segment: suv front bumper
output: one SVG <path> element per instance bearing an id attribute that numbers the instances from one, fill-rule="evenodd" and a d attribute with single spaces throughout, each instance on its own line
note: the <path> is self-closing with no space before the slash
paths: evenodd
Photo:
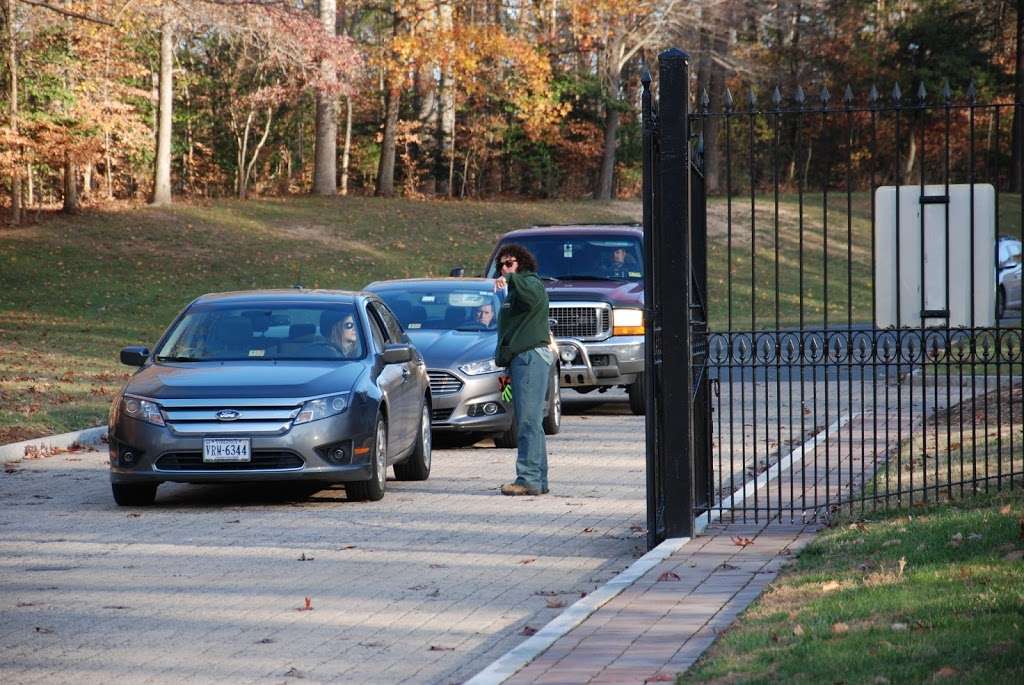
<path id="1" fill-rule="evenodd" d="M 614 336 L 599 342 L 584 342 L 571 338 L 557 338 L 556 342 L 562 359 L 559 377 L 561 387 L 583 387 L 628 385 L 634 383 L 644 367 L 644 336 Z M 571 349 L 576 355 L 569 363 L 562 354 Z"/>

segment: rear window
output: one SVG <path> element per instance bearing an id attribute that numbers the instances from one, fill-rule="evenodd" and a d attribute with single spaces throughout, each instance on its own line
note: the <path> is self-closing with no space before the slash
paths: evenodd
<path id="1" fill-rule="evenodd" d="M 538 273 L 542 278 L 608 280 L 633 282 L 643 279 L 643 257 L 641 240 L 632 236 L 568 236 L 539 235 L 517 237 L 513 242 L 527 248 L 538 261 Z M 488 267 L 487 276 L 494 279 L 500 274 L 495 258 Z M 500 247 L 494 256 L 501 257 Z"/>
<path id="2" fill-rule="evenodd" d="M 356 359 L 365 356 L 364 335 L 354 305 L 337 304 L 325 305 L 297 305 L 290 303 L 259 306 L 228 307 L 199 305 L 190 309 L 171 329 L 157 352 L 156 361 L 192 362 L 246 360 L 254 361 Z"/>

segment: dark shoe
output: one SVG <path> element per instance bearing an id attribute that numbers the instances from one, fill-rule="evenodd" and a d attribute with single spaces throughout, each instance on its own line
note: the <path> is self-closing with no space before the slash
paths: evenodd
<path id="1" fill-rule="evenodd" d="M 534 496 L 542 493 L 538 490 L 519 483 L 510 483 L 501 485 L 501 494 L 509 496 L 520 496 L 529 495 Z"/>
<path id="2" fill-rule="evenodd" d="M 545 487 L 541 489 L 540 494 L 548 494 L 550 490 L 546 487 Z"/>

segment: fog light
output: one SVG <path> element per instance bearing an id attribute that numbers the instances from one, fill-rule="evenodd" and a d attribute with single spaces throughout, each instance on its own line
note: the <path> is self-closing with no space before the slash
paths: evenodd
<path id="1" fill-rule="evenodd" d="M 559 348 L 559 355 L 563 363 L 570 364 L 577 358 L 577 351 L 575 347 L 569 346 L 565 346 Z"/>
<path id="2" fill-rule="evenodd" d="M 339 462 L 343 462 L 346 458 L 346 452 L 344 448 L 339 447 L 333 450 L 330 455 L 332 460 Z"/>
<path id="3" fill-rule="evenodd" d="M 489 402 L 484 404 L 483 408 L 483 412 L 487 415 L 493 415 L 497 413 L 499 409 L 498 405 L 493 402 Z"/>
<path id="4" fill-rule="evenodd" d="M 122 461 L 126 464 L 131 464 L 135 462 L 136 458 L 135 452 L 130 451 L 125 451 L 122 455 Z"/>

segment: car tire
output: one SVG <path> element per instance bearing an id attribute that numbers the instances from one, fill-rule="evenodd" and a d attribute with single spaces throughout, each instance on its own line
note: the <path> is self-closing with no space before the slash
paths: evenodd
<path id="1" fill-rule="evenodd" d="M 644 415 L 646 408 L 646 395 L 644 385 L 644 376 L 642 373 L 637 375 L 636 381 L 628 386 L 627 389 L 630 410 L 635 415 Z"/>
<path id="2" fill-rule="evenodd" d="M 1004 287 L 1001 286 L 997 288 L 996 298 L 995 317 L 997 321 L 1005 317 L 1006 303 L 1006 293 Z"/>
<path id="3" fill-rule="evenodd" d="M 431 415 L 430 405 L 424 403 L 421 415 L 420 425 L 414 450 L 407 459 L 394 465 L 396 479 L 402 481 L 420 481 L 427 480 L 430 474 L 432 455 Z"/>
<path id="4" fill-rule="evenodd" d="M 154 503 L 157 490 L 159 483 L 128 484 L 122 483 L 111 483 L 113 497 L 117 505 L 122 506 L 149 506 Z"/>
<path id="5" fill-rule="evenodd" d="M 387 424 L 383 417 L 378 417 L 376 425 L 371 468 L 371 475 L 368 480 L 346 483 L 346 491 L 348 499 L 354 501 L 378 501 L 382 499 L 385 493 L 386 486 L 387 450 Z"/>
<path id="6" fill-rule="evenodd" d="M 514 415 L 513 417 L 509 429 L 501 433 L 497 434 L 494 438 L 495 446 L 501 448 L 513 449 L 518 446 L 517 429 Z"/>
<path id="7" fill-rule="evenodd" d="M 557 435 L 560 431 L 562 410 L 561 399 L 558 379 L 556 375 L 553 380 L 548 406 L 547 416 L 544 417 L 543 424 L 543 428 L 545 435 Z"/>

